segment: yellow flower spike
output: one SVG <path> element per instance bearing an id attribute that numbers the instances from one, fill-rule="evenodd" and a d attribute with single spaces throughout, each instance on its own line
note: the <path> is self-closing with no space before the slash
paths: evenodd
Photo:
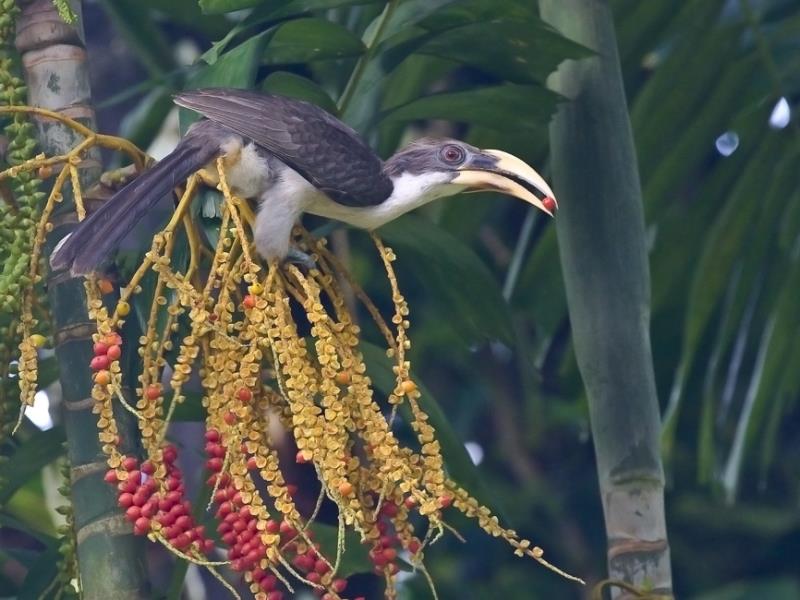
<path id="1" fill-rule="evenodd" d="M 298 530 L 297 545 L 306 548 L 305 524 L 295 504 L 270 437 L 280 423 L 296 442 L 305 469 L 315 468 L 325 494 L 338 504 L 340 526 L 351 528 L 373 544 L 380 538 L 379 523 L 387 521 L 422 573 L 422 549 L 449 527 L 442 519 L 450 506 L 473 519 L 491 535 L 505 538 L 513 550 L 556 570 L 544 561 L 541 549 L 502 526 L 490 512 L 447 478 L 436 433 L 419 403 L 420 391 L 411 377 L 408 303 L 399 288 L 392 264 L 397 255 L 375 238 L 391 291 L 394 311 L 387 322 L 322 240 L 314 240 L 305 230 L 297 229 L 293 244 L 314 257 L 318 268 L 304 274 L 293 266 L 265 265 L 251 252 L 251 209 L 228 189 L 223 160 L 216 164 L 224 200 L 218 244 L 207 253 L 185 212 L 200 184 L 198 176 L 190 178 L 173 218 L 153 243 L 112 313 L 104 307 L 97 282 L 87 285 L 87 305 L 98 330 L 95 343 L 115 333 L 119 320 L 131 314 L 130 296 L 141 291 L 144 276 L 154 277 L 150 314 L 138 345 L 131 339 L 131 350 L 142 356 L 136 416 L 144 447 L 158 483 L 167 477 L 161 446 L 175 407 L 184 400 L 183 388 L 194 373 L 200 376 L 208 428 L 220 430 L 227 451 L 222 468 L 254 517 L 265 551 L 260 568 L 291 575 L 290 564 L 273 523 L 283 521 Z M 378 403 L 359 348 L 361 331 L 353 322 L 346 299 L 353 295 L 362 302 L 383 335 L 394 365 L 395 391 L 388 399 L 394 410 L 405 401 L 412 414 L 410 425 L 418 438 L 412 448 L 401 445 L 394 435 L 384 407 Z M 94 144 L 128 152 L 142 166 L 146 158 L 128 145 L 95 135 L 62 157 L 39 157 L 13 169 L 60 169 L 37 230 L 36 260 L 31 263 L 30 281 L 40 278 L 38 250 L 50 226 L 49 215 L 74 172 L 69 165 Z M 120 469 L 119 437 L 113 407 L 121 382 L 120 366 L 116 360 L 108 368 L 97 372 L 91 394 L 98 419 L 98 434 L 110 468 Z M 48 341 L 36 329 L 27 295 L 23 305 L 28 307 L 21 317 L 20 382 L 24 399 L 31 400 L 35 391 L 37 351 Z M 171 257 L 179 226 L 185 227 L 190 247 L 189 268 L 181 273 Z M 427 516 L 429 537 L 420 542 L 408 517 Z M 299 334 L 292 312 L 301 309 L 312 327 L 307 339 Z M 395 597 L 394 579 L 386 568 L 387 598 Z M 244 286 L 252 301 L 252 308 L 241 314 Z M 160 386 L 168 362 L 173 372 L 163 394 Z M 336 565 L 322 577 L 323 588 L 330 585 Z M 268 482 L 264 498 L 253 478 Z M 185 559 L 214 567 L 188 551 Z M 80 136 L 92 134 L 75 123 Z M 158 531 L 153 538 L 165 542 Z M 244 387 L 251 395 L 238 393 Z"/>

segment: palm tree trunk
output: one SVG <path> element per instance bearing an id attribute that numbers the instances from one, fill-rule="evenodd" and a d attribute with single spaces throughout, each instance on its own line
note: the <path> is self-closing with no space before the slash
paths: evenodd
<path id="1" fill-rule="evenodd" d="M 609 578 L 666 595 L 672 594 L 671 573 L 664 510 L 664 478 L 659 447 L 660 419 L 655 385 L 649 334 L 650 304 L 650 283 L 640 183 L 610 8 L 606 0 L 540 0 L 541 16 L 568 37 L 598 52 L 595 58 L 565 63 L 552 78 L 553 87 L 567 98 L 551 125 L 553 178 L 561 207 L 556 221 L 576 356 L 587 389 L 608 543 Z"/>
<path id="2" fill-rule="evenodd" d="M 63 392 L 64 420 L 68 441 L 68 454 L 71 466 L 72 498 L 83 599 L 88 600 L 135 599 L 150 597 L 144 567 L 144 541 L 133 537 L 131 528 L 116 505 L 116 491 L 102 479 L 107 468 L 99 445 L 91 392 L 92 382 L 88 365 L 92 355 L 92 334 L 95 329 L 86 312 L 83 279 L 72 278 L 68 273 L 51 273 L 48 278 L 48 291 Z M 22 11 L 18 19 L 16 44 L 22 58 L 28 90 L 28 103 L 60 112 L 93 128 L 95 120 L 91 99 L 86 51 L 84 47 L 80 5 L 77 0 L 71 3 L 78 19 L 74 25 L 67 24 L 59 16 L 51 0 L 29 0 L 21 3 Z M 41 149 L 49 155 L 66 153 L 78 140 L 75 133 L 59 123 L 38 119 L 36 123 Z M 66 195 L 53 217 L 54 229 L 47 239 L 45 258 L 56 242 L 72 229 L 76 222 L 72 199 Z M 92 155 L 78 167 L 82 184 L 85 190 L 98 179 L 101 169 L 97 155 Z M 119 424 L 124 446 L 130 447 L 136 438 L 135 424 L 129 419 L 121 419 Z"/>

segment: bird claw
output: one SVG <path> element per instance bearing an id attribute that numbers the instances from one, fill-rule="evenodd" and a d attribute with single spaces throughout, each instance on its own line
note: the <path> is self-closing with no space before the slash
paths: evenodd
<path id="1" fill-rule="evenodd" d="M 310 255 L 295 248 L 290 248 L 284 260 L 284 263 L 289 264 L 293 264 L 303 269 L 307 272 L 317 269 L 317 265 L 313 258 Z"/>

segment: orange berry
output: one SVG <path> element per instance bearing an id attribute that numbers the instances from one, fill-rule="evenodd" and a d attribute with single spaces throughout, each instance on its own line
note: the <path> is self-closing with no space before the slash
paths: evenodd
<path id="1" fill-rule="evenodd" d="M 252 295 L 247 294 L 244 298 L 243 301 L 243 306 L 247 309 L 251 309 L 255 307 L 256 305 L 256 298 Z"/>
<path id="2" fill-rule="evenodd" d="M 122 340 L 121 336 L 117 333 L 111 333 L 105 337 L 104 343 L 108 346 L 115 345 L 122 345 Z"/>
<path id="3" fill-rule="evenodd" d="M 339 371 L 335 376 L 335 380 L 338 385 L 347 385 L 351 383 L 351 375 L 349 371 Z"/>
<path id="4" fill-rule="evenodd" d="M 100 370 L 95 374 L 94 378 L 94 382 L 99 385 L 108 385 L 111 381 L 110 373 L 106 370 Z"/>
<path id="5" fill-rule="evenodd" d="M 346 497 L 352 494 L 354 489 L 352 484 L 348 481 L 344 481 L 338 485 L 338 490 L 341 495 Z"/>
<path id="6" fill-rule="evenodd" d="M 114 290 L 114 286 L 112 282 L 108 279 L 103 278 L 103 279 L 98 280 L 97 284 L 100 291 L 102 295 L 111 294 Z"/>
<path id="7" fill-rule="evenodd" d="M 416 384 L 411 380 L 404 380 L 401 384 L 401 389 L 404 394 L 409 394 L 417 390 Z"/>
<path id="8" fill-rule="evenodd" d="M 108 348 L 106 355 L 110 360 L 114 361 L 119 359 L 121 355 L 121 349 L 119 345 L 113 345 Z"/>
<path id="9" fill-rule="evenodd" d="M 223 417 L 224 421 L 229 425 L 234 425 L 237 421 L 237 417 L 234 412 L 229 411 L 228 410 Z"/>

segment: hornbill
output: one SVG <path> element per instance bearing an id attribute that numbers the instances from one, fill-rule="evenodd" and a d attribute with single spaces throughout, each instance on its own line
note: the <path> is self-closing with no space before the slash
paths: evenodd
<path id="1" fill-rule="evenodd" d="M 174 98 L 177 105 L 198 112 L 204 118 L 193 125 L 172 153 L 127 184 L 60 243 L 50 260 L 53 269 L 70 269 L 73 274 L 86 274 L 103 268 L 122 240 L 160 199 L 193 174 L 223 156 L 228 180 L 233 192 L 240 197 L 259 200 L 254 232 L 256 248 L 265 259 L 282 259 L 292 255 L 290 240 L 292 228 L 302 213 L 310 213 L 372 230 L 432 200 L 465 191 L 494 190 L 516 197 L 551 215 L 557 207 L 551 188 L 535 170 L 514 155 L 497 150 L 481 150 L 461 141 L 424 139 L 409 144 L 384 163 L 355 131 L 319 107 L 296 99 L 235 89 L 204 89 L 182 93 Z"/>

